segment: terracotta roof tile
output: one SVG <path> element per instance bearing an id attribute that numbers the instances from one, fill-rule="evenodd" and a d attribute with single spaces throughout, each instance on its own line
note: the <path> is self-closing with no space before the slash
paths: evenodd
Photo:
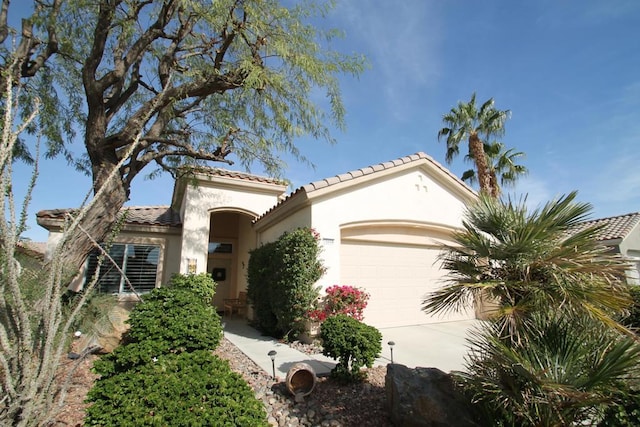
<path id="1" fill-rule="evenodd" d="M 590 226 L 600 226 L 604 227 L 597 232 L 597 239 L 601 241 L 621 239 L 624 239 L 640 221 L 640 212 L 637 212 L 611 217 L 597 219 L 583 222 L 578 226 L 579 231 Z"/>
<path id="2" fill-rule="evenodd" d="M 192 171 L 202 174 L 212 176 L 218 176 L 250 181 L 284 185 L 284 181 L 279 179 L 257 175 L 236 171 L 232 171 L 224 169 L 216 168 L 193 168 Z"/>
<path id="3" fill-rule="evenodd" d="M 285 203 L 295 195 L 301 192 L 310 193 L 314 191 L 364 176 L 373 174 L 399 166 L 424 159 L 456 181 L 461 185 L 473 192 L 470 187 L 431 157 L 421 151 L 414 154 L 402 157 L 394 160 L 372 165 L 328 178 L 323 179 L 309 183 L 300 187 L 281 201 L 280 203 L 255 220 L 254 222 L 258 221 Z"/>
<path id="4" fill-rule="evenodd" d="M 121 212 L 127 212 L 126 224 L 131 224 L 178 227 L 182 225 L 179 213 L 175 211 L 168 206 L 136 206 L 134 207 L 122 207 Z M 65 214 L 69 212 L 74 212 L 78 209 L 53 209 L 40 211 L 36 215 L 38 218 L 63 219 Z"/>
<path id="5" fill-rule="evenodd" d="M 127 212 L 126 222 L 130 224 L 156 225 L 163 226 L 181 226 L 181 220 L 178 212 L 175 211 L 168 206 L 148 206 L 144 207 L 136 206 L 134 207 L 126 207 L 122 209 Z"/>

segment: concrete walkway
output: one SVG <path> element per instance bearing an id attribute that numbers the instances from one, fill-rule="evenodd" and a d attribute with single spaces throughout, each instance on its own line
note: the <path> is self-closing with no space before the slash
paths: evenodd
<path id="1" fill-rule="evenodd" d="M 466 339 L 468 330 L 479 324 L 476 320 L 461 321 L 379 329 L 383 335 L 381 356 L 375 361 L 375 366 L 385 365 L 391 362 L 391 347 L 387 344 L 393 340 L 393 362 L 405 365 L 412 368 L 417 366 L 426 367 L 435 367 L 446 372 L 464 369 L 464 358 L 467 351 Z M 279 342 L 271 337 L 264 336 L 258 331 L 247 324 L 246 320 L 225 318 L 224 336 L 266 372 L 272 374 L 275 367 L 275 375 L 281 379 L 285 378 L 289 370 L 295 363 L 304 362 L 310 365 L 318 376 L 327 375 L 336 364 L 335 360 L 322 355 L 308 355 L 292 348 L 287 344 Z M 272 350 L 277 351 L 273 365 L 268 353 Z"/>

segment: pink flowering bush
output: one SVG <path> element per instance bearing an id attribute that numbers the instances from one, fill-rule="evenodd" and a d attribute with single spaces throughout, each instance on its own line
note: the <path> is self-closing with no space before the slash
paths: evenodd
<path id="1" fill-rule="evenodd" d="M 366 292 L 356 287 L 345 285 L 334 285 L 326 289 L 326 294 L 320 308 L 315 309 L 309 312 L 308 316 L 311 321 L 323 322 L 327 317 L 342 314 L 346 315 L 360 321 L 363 321 L 363 312 L 367 305 L 370 295 Z"/>

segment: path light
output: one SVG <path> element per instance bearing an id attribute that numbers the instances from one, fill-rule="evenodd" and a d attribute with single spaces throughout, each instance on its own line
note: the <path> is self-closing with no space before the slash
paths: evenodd
<path id="1" fill-rule="evenodd" d="M 274 381 L 276 379 L 275 370 L 275 357 L 277 353 L 275 350 L 272 350 L 268 352 L 268 356 L 269 356 L 272 362 L 273 377 Z"/>
<path id="2" fill-rule="evenodd" d="M 393 341 L 389 341 L 388 344 L 390 348 L 391 358 L 391 363 L 394 363 L 393 356 L 393 347 L 395 346 L 395 342 Z"/>

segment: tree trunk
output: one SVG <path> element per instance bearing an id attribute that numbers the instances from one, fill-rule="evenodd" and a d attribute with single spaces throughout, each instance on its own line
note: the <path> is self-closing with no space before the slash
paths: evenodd
<path id="1" fill-rule="evenodd" d="M 475 162 L 477 171 L 479 184 L 480 188 L 480 192 L 490 195 L 493 195 L 491 180 L 487 164 L 486 156 L 484 150 L 483 144 L 476 132 L 472 132 L 469 137 L 469 150 L 473 157 Z"/>
<path id="2" fill-rule="evenodd" d="M 94 188 L 94 198 L 97 197 L 80 222 L 80 227 L 73 231 L 65 246 L 62 256 L 66 266 L 71 270 L 77 270 L 81 268 L 87 256 L 94 246 L 91 239 L 102 243 L 112 230 L 118 218 L 120 210 L 128 199 L 128 191 L 119 172 L 110 180 L 105 178 L 115 169 L 116 165 L 108 161 L 104 161 L 94 167 Z"/>

